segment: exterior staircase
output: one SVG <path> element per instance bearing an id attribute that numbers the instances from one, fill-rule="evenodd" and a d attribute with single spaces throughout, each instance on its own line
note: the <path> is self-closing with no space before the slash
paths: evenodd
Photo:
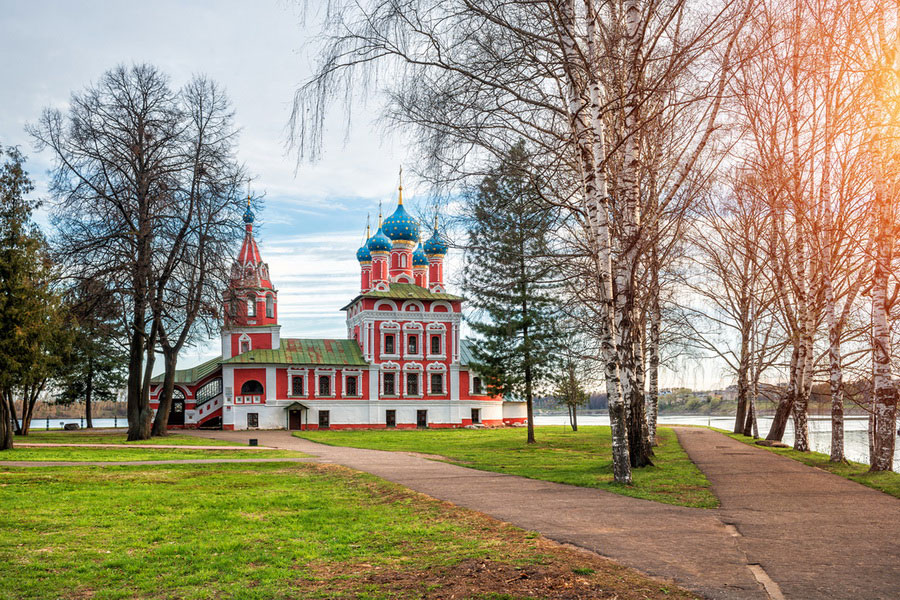
<path id="1" fill-rule="evenodd" d="M 196 424 L 197 428 L 210 429 L 222 429 L 222 417 L 223 411 L 224 397 L 221 393 L 195 406 Z"/>

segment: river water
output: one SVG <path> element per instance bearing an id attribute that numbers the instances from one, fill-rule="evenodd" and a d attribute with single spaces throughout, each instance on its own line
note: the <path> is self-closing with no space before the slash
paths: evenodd
<path id="1" fill-rule="evenodd" d="M 852 417 L 845 417 L 845 454 L 848 460 L 868 464 L 869 454 L 867 429 L 868 425 L 867 417 Z M 707 425 L 728 430 L 733 430 L 734 417 L 691 415 L 659 416 L 659 424 Z M 813 450 L 828 454 L 830 450 L 831 434 L 831 418 L 811 416 L 809 420 L 810 444 Z M 535 415 L 535 425 L 569 425 L 568 415 L 563 414 Z M 579 415 L 578 420 L 579 425 L 609 425 L 608 415 L 598 414 Z M 768 431 L 772 421 L 771 417 L 759 417 L 758 422 L 760 436 L 764 438 Z M 789 419 L 783 441 L 792 446 L 794 439 L 793 424 Z M 895 446 L 894 470 L 900 473 L 900 435 Z"/>

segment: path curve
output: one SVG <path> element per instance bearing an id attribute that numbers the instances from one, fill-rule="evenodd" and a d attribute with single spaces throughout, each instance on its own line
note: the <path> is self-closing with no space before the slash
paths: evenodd
<path id="1" fill-rule="evenodd" d="M 746 554 L 749 564 L 759 564 L 780 587 L 786 598 L 871 599 L 900 599 L 900 500 L 852 481 L 757 447 L 752 447 L 710 429 L 675 428 L 679 440 L 693 461 L 706 475 L 722 505 L 716 512 L 720 520 L 735 527 L 738 544 Z"/>
<path id="2" fill-rule="evenodd" d="M 255 436 L 263 446 L 302 451 L 326 461 L 365 471 L 442 500 L 473 509 L 561 542 L 582 547 L 655 576 L 667 578 L 710 599 L 879 599 L 900 599 L 900 547 L 897 540 L 900 521 L 900 500 L 759 448 L 754 448 L 713 431 L 699 428 L 674 428 L 687 453 L 709 478 L 723 508 L 710 510 L 672 506 L 606 492 L 466 468 L 405 453 L 328 446 L 293 437 L 286 431 L 224 432 L 188 432 L 195 435 L 235 441 Z"/>

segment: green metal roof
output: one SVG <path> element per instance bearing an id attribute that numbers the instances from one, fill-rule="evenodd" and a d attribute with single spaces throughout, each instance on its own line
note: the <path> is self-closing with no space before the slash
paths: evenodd
<path id="1" fill-rule="evenodd" d="M 460 340 L 460 365 L 465 366 L 469 365 L 473 360 L 473 356 L 471 344 L 468 340 Z"/>
<path id="2" fill-rule="evenodd" d="M 191 384 L 196 383 L 216 370 L 221 360 L 221 355 L 194 367 L 189 369 L 175 370 L 175 384 Z M 164 373 L 151 378 L 151 383 L 162 383 L 164 379 Z"/>
<path id="3" fill-rule="evenodd" d="M 263 349 L 253 350 L 223 361 L 223 364 L 282 364 L 315 365 L 362 366 L 369 365 L 364 359 L 357 341 L 348 339 L 305 339 L 283 338 L 280 341 L 280 348 L 276 350 Z"/>
<path id="4" fill-rule="evenodd" d="M 413 299 L 428 300 L 437 300 L 460 301 L 465 299 L 462 297 L 446 293 L 435 293 L 428 290 L 415 284 L 405 283 L 391 283 L 389 291 L 371 291 L 360 294 L 344 307 L 340 310 L 345 310 L 361 298 Z"/>

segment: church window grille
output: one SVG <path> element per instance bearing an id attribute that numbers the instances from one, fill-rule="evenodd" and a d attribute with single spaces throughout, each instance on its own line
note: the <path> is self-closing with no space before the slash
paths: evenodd
<path id="1" fill-rule="evenodd" d="M 443 394 L 443 373 L 431 373 L 431 394 Z"/>
<path id="2" fill-rule="evenodd" d="M 347 377 L 346 382 L 346 395 L 350 396 L 354 396 L 358 395 L 357 377 Z"/>
<path id="3" fill-rule="evenodd" d="M 482 395 L 483 393 L 482 382 L 481 378 L 477 376 L 473 378 L 473 394 L 478 395 Z"/>
<path id="4" fill-rule="evenodd" d="M 385 335 L 385 354 L 395 354 L 395 338 L 393 334 L 388 334 L 390 335 Z"/>
<path id="5" fill-rule="evenodd" d="M 414 335 L 408 336 L 407 348 L 407 352 L 414 355 L 418 353 L 418 336 Z"/>
<path id="6" fill-rule="evenodd" d="M 436 355 L 441 354 L 441 335 L 432 335 L 430 339 L 431 347 L 431 354 Z"/>
<path id="7" fill-rule="evenodd" d="M 395 377 L 395 373 L 385 373 L 383 382 L 384 386 L 384 395 L 396 395 Z"/>
<path id="8" fill-rule="evenodd" d="M 291 394 L 294 396 L 304 396 L 304 379 L 302 375 L 296 375 L 291 377 Z"/>
<path id="9" fill-rule="evenodd" d="M 419 395 L 419 383 L 418 374 L 414 373 L 407 373 L 407 396 L 415 396 Z"/>
<path id="10" fill-rule="evenodd" d="M 327 396 L 331 395 L 331 377 L 326 375 L 319 376 L 319 396 Z"/>

